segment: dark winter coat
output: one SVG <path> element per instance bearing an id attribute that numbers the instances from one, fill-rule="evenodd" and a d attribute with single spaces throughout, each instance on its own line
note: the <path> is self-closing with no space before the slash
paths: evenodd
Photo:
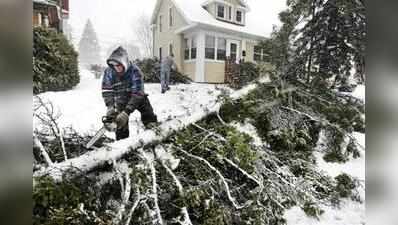
<path id="1" fill-rule="evenodd" d="M 111 55 L 107 61 L 109 67 L 105 70 L 102 83 L 102 95 L 104 100 L 107 107 L 113 106 L 119 111 L 126 110 L 129 114 L 137 108 L 134 104 L 134 96 L 138 97 L 142 97 L 145 95 L 144 90 L 143 73 L 136 65 L 129 61 L 128 55 L 126 51 L 122 47 L 118 47 Z M 124 66 L 125 70 L 124 75 L 118 75 L 110 62 L 113 61 L 120 63 Z"/>

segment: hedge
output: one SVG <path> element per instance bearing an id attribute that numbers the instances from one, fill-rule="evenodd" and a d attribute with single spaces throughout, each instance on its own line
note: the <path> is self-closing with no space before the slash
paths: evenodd
<path id="1" fill-rule="evenodd" d="M 37 27 L 33 29 L 33 93 L 36 94 L 48 91 L 61 91 L 70 90 L 80 82 L 78 66 L 78 54 L 73 47 L 68 41 L 63 34 L 57 33 L 56 31 L 45 28 Z"/>

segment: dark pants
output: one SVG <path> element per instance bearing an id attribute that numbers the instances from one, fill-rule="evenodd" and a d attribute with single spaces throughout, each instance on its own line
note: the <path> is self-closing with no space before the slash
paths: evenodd
<path id="1" fill-rule="evenodd" d="M 153 109 L 147 96 L 143 96 L 135 95 L 131 98 L 132 103 L 131 105 L 135 108 L 128 108 L 131 113 L 137 110 L 140 112 L 141 116 L 141 120 L 145 127 L 149 124 L 155 122 L 157 122 L 157 116 L 154 114 Z M 126 127 L 118 128 L 117 127 L 116 134 L 116 140 L 124 139 L 128 137 L 129 137 L 129 129 L 128 124 Z"/>

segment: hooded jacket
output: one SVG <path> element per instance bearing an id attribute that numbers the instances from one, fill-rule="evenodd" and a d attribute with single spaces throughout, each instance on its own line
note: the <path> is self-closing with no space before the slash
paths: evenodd
<path id="1" fill-rule="evenodd" d="M 134 64 L 130 61 L 126 50 L 120 47 L 113 51 L 111 55 L 107 60 L 108 68 L 105 70 L 102 82 L 102 94 L 106 107 L 115 107 L 119 111 L 126 110 L 129 114 L 135 107 L 133 103 L 132 97 L 145 97 L 144 89 L 143 74 L 141 70 Z M 122 64 L 124 68 L 124 71 L 122 75 L 118 74 L 113 67 L 112 62 L 114 62 Z"/>

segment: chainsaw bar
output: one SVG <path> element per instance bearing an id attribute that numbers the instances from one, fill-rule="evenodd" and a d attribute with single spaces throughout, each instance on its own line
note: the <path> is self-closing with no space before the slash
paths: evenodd
<path id="1" fill-rule="evenodd" d="M 104 127 L 103 127 L 98 131 L 97 132 L 90 141 L 86 144 L 86 148 L 88 149 L 92 147 L 92 145 L 94 145 L 98 139 L 102 137 L 105 133 L 108 130 Z"/>

